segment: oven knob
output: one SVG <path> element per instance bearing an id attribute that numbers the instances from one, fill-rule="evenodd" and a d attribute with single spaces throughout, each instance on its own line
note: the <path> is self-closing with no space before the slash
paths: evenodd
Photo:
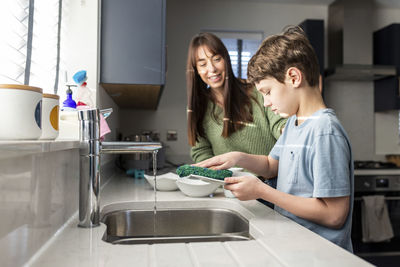
<path id="1" fill-rule="evenodd" d="M 372 186 L 371 185 L 370 182 L 364 182 L 364 186 L 368 188 Z"/>

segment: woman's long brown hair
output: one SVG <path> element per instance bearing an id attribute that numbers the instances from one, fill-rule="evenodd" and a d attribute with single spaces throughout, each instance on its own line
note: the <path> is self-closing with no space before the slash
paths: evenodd
<path id="1" fill-rule="evenodd" d="M 205 134 L 203 125 L 203 121 L 207 108 L 208 100 L 214 100 L 210 89 L 207 88 L 207 84 L 203 82 L 196 68 L 197 52 L 199 47 L 206 46 L 213 54 L 221 56 L 225 62 L 225 67 L 226 79 L 224 85 L 224 90 L 223 94 L 224 104 L 223 108 L 224 114 L 222 137 L 226 138 L 236 131 L 244 127 L 244 122 L 253 122 L 251 103 L 251 91 L 248 84 L 235 77 L 233 73 L 230 58 L 227 49 L 219 38 L 213 34 L 209 33 L 200 33 L 193 38 L 190 43 L 188 52 L 186 76 L 187 86 L 187 98 L 188 108 L 187 112 L 188 124 L 188 137 L 190 146 L 194 146 L 199 137 L 205 138 Z M 215 120 L 217 117 L 214 112 L 213 116 Z"/>

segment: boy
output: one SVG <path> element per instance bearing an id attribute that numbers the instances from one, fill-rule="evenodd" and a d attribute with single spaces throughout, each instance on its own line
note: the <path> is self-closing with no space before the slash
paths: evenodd
<path id="1" fill-rule="evenodd" d="M 352 252 L 351 235 L 351 223 L 353 204 L 353 161 L 350 143 L 346 133 L 332 109 L 326 108 L 319 89 L 319 67 L 315 52 L 301 29 L 297 27 L 290 27 L 284 33 L 267 37 L 249 63 L 248 70 L 248 79 L 264 97 L 264 104 L 283 117 L 289 117 L 283 133 L 268 156 L 247 154 L 240 152 L 231 152 L 208 159 L 195 165 L 217 169 L 225 169 L 235 166 L 240 166 L 267 179 L 278 175 L 277 189 L 272 188 L 255 177 L 246 176 L 225 178 L 225 188 L 232 191 L 235 196 L 241 200 L 247 200 L 261 198 L 275 204 L 275 210 L 338 245 Z"/>

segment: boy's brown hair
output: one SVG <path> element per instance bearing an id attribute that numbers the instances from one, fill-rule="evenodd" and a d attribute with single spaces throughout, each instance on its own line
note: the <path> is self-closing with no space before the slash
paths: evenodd
<path id="1" fill-rule="evenodd" d="M 302 29 L 297 26 L 290 26 L 285 29 L 283 33 L 267 37 L 262 43 L 258 50 L 253 56 L 249 62 L 248 67 L 248 81 L 251 83 L 257 83 L 264 79 L 271 77 L 275 78 L 279 82 L 284 83 L 286 72 L 290 67 L 296 67 L 302 72 L 309 86 L 313 87 L 318 85 L 319 81 L 319 66 L 317 57 L 314 50 Z"/>

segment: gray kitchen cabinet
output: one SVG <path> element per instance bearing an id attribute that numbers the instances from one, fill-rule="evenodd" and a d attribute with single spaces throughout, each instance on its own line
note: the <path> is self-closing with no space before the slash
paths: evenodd
<path id="1" fill-rule="evenodd" d="M 165 80 L 166 51 L 165 42 L 165 32 L 166 0 L 102 0 L 101 11 L 100 82 L 103 87 L 120 107 L 154 109 L 157 107 Z"/>
<path id="2" fill-rule="evenodd" d="M 388 65 L 395 66 L 396 70 L 396 76 L 388 77 L 374 81 L 374 102 L 375 112 L 380 112 L 390 110 L 400 110 L 400 95 L 399 91 L 400 85 L 400 27 L 400 23 L 394 23 L 378 30 L 373 33 L 373 63 L 377 65 Z"/>

